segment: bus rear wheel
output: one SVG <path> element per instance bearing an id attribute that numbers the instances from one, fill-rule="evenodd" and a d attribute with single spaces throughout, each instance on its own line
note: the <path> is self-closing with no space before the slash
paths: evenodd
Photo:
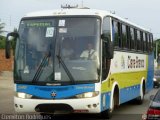
<path id="1" fill-rule="evenodd" d="M 136 98 L 136 103 L 139 105 L 143 104 L 145 92 L 145 84 L 143 83 L 141 90 L 141 95 L 140 96 Z"/>

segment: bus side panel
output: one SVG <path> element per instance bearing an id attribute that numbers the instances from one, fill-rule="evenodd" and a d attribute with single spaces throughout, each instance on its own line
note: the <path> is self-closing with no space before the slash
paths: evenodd
<path id="1" fill-rule="evenodd" d="M 110 100 L 111 92 L 105 92 L 107 93 L 102 93 L 101 96 L 101 112 L 106 110 L 109 109 L 110 104 Z"/>
<path id="2" fill-rule="evenodd" d="M 148 74 L 148 66 L 152 67 L 151 66 L 152 60 L 153 55 L 148 57 L 146 54 L 143 54 L 129 53 L 127 52 L 115 51 L 114 53 L 114 57 L 111 62 L 110 72 L 108 78 L 104 81 L 102 83 L 101 90 L 102 94 L 101 99 L 101 109 L 102 111 L 109 108 L 111 99 L 109 94 L 107 94 L 112 92 L 114 82 L 115 83 L 117 83 L 119 90 L 119 104 L 121 104 L 133 99 L 141 95 L 140 94 L 141 82 L 143 78 L 145 79 L 153 73 L 153 71 L 150 71 L 152 72 Z M 151 78 L 153 77 L 153 75 L 152 74 Z M 148 60 L 149 61 L 149 65 L 148 62 Z M 151 83 L 151 79 L 150 80 Z M 149 57 L 149 60 L 148 59 Z M 104 102 L 105 101 L 107 102 Z"/>
<path id="3" fill-rule="evenodd" d="M 147 73 L 148 71 L 147 75 L 146 88 L 146 92 L 148 92 L 153 88 L 153 84 L 154 70 L 154 53 L 150 54 L 148 56 L 148 69 Z"/>
<path id="4" fill-rule="evenodd" d="M 120 90 L 120 97 L 119 95 L 120 99 L 120 104 L 121 104 L 133 99 L 134 98 L 138 97 L 140 94 L 139 90 L 140 92 L 140 85 L 135 85 L 133 86 L 127 87 Z"/>

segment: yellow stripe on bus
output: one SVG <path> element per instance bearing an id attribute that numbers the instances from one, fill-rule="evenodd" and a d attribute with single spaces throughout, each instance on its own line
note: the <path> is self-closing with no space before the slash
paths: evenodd
<path id="1" fill-rule="evenodd" d="M 147 77 L 147 71 L 145 70 L 146 71 L 141 71 L 129 72 L 119 73 L 111 74 L 110 77 L 106 81 L 102 83 L 101 91 L 102 93 L 111 91 L 113 83 L 116 82 L 117 82 L 119 86 L 119 90 L 120 89 L 136 85 L 139 85 L 141 81 L 141 80 L 144 76 L 145 80 Z"/>
<path id="2" fill-rule="evenodd" d="M 141 80 L 144 76 L 145 81 L 147 79 L 148 59 L 148 55 L 146 55 L 146 69 L 142 71 L 125 72 L 120 73 L 120 72 L 118 73 L 110 74 L 108 79 L 104 82 L 102 83 L 101 90 L 102 93 L 109 92 L 112 90 L 112 86 L 114 82 L 117 82 L 119 86 L 119 89 L 121 89 L 132 86 L 139 85 L 141 82 Z"/>

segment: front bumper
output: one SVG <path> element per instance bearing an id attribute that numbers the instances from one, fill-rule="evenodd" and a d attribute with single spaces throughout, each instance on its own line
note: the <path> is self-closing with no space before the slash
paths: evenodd
<path id="1" fill-rule="evenodd" d="M 16 112 L 43 112 L 52 113 L 59 112 L 64 113 L 68 112 L 79 113 L 100 113 L 101 111 L 100 106 L 100 97 L 99 95 L 97 96 L 92 98 L 76 99 L 70 99 L 56 100 L 38 99 L 24 99 L 16 97 L 14 97 L 14 107 Z"/>

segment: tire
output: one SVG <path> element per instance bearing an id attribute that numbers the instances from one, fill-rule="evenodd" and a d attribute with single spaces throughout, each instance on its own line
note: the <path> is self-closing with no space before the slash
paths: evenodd
<path id="1" fill-rule="evenodd" d="M 140 105 L 143 104 L 145 92 L 145 89 L 144 84 L 141 89 L 142 93 L 139 97 L 136 98 L 136 104 Z"/>
<path id="2" fill-rule="evenodd" d="M 112 118 L 112 113 L 110 109 L 109 109 L 107 110 L 106 110 L 101 113 L 101 117 L 104 119 L 108 119 Z"/>
<path id="3" fill-rule="evenodd" d="M 142 105 L 143 103 L 143 98 L 142 100 L 140 95 L 137 99 L 136 97 L 136 101 L 137 105 Z"/>

